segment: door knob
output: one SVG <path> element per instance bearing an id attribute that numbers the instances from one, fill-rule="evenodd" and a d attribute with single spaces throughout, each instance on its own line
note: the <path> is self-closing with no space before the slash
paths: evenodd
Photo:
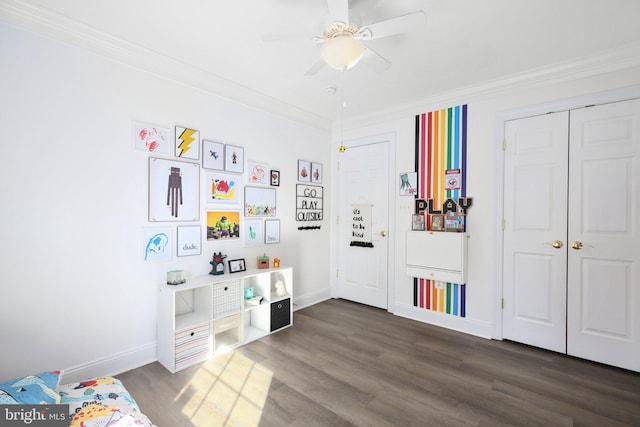
<path id="1" fill-rule="evenodd" d="M 386 233 L 385 231 L 381 231 L 380 234 L 380 236 L 385 237 L 386 237 Z"/>
<path id="2" fill-rule="evenodd" d="M 548 242 L 544 242 L 544 244 L 549 245 L 550 245 L 554 248 L 558 249 L 563 247 L 563 242 L 560 240 L 554 240 L 554 241 L 550 243 Z"/>
<path id="3" fill-rule="evenodd" d="M 576 250 L 579 250 L 583 248 L 583 243 L 579 241 L 573 241 L 571 245 L 572 248 Z"/>

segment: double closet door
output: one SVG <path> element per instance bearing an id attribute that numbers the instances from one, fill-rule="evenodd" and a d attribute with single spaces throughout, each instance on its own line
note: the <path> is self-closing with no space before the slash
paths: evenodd
<path id="1" fill-rule="evenodd" d="M 640 372 L 640 100 L 631 100 L 505 122 L 503 269 L 503 338 Z"/>

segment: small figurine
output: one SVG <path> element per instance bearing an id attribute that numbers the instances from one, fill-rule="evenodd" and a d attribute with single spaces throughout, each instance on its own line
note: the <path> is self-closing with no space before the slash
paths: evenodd
<path id="1" fill-rule="evenodd" d="M 213 260 L 209 263 L 213 266 L 209 274 L 215 275 L 219 275 L 224 274 L 224 259 L 228 256 L 226 255 L 222 255 L 221 252 L 217 253 L 217 254 L 214 252 L 212 259 Z"/>
<path id="2" fill-rule="evenodd" d="M 279 268 L 280 266 L 280 262 L 279 258 L 274 258 L 273 263 L 273 268 Z"/>

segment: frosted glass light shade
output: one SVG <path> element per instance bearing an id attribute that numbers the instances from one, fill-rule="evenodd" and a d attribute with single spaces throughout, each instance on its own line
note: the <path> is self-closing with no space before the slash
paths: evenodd
<path id="1" fill-rule="evenodd" d="M 328 65 L 337 70 L 343 70 L 351 68 L 359 61 L 363 54 L 365 48 L 363 44 L 359 41 L 350 36 L 344 35 L 338 35 L 338 36 L 325 40 L 321 49 L 321 56 Z"/>

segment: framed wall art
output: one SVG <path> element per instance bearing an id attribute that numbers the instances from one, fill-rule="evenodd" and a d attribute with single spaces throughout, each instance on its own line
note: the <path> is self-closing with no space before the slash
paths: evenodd
<path id="1" fill-rule="evenodd" d="M 262 228 L 263 223 L 262 220 L 245 220 L 243 223 L 244 231 L 243 229 L 245 245 L 250 246 L 260 245 L 263 243 L 262 234 Z"/>
<path id="2" fill-rule="evenodd" d="M 271 244 L 280 243 L 280 219 L 266 219 L 265 222 L 265 244 Z"/>
<path id="3" fill-rule="evenodd" d="M 170 129 L 158 126 L 142 123 L 132 122 L 132 137 L 135 149 L 146 151 L 150 153 L 168 155 L 170 152 L 172 138 Z"/>
<path id="4" fill-rule="evenodd" d="M 302 160 L 298 160 L 298 181 L 305 182 L 310 182 L 311 178 L 310 173 L 311 163 L 308 161 Z"/>
<path id="5" fill-rule="evenodd" d="M 314 183 L 322 183 L 323 173 L 323 167 L 321 163 L 312 162 L 311 165 L 311 182 Z"/>
<path id="6" fill-rule="evenodd" d="M 205 174 L 205 195 L 207 203 L 216 203 L 239 204 L 241 201 L 241 190 L 242 186 L 241 179 L 241 175 L 219 172 L 210 172 Z"/>
<path id="7" fill-rule="evenodd" d="M 279 186 L 280 184 L 280 171 L 278 170 L 273 170 L 273 168 L 270 172 L 270 185 L 273 186 Z"/>
<path id="8" fill-rule="evenodd" d="M 201 255 L 201 225 L 189 225 L 185 226 L 177 226 L 177 256 L 180 257 L 182 256 Z"/>
<path id="9" fill-rule="evenodd" d="M 400 177 L 399 196 L 416 196 L 417 192 L 417 172 L 408 172 L 406 173 L 401 173 Z"/>
<path id="10" fill-rule="evenodd" d="M 203 140 L 203 147 L 202 166 L 204 169 L 217 170 L 224 171 L 224 144 L 218 142 Z"/>
<path id="11" fill-rule="evenodd" d="M 200 133 L 196 130 L 178 126 L 175 126 L 175 156 L 178 157 L 188 159 L 199 160 L 200 148 Z"/>
<path id="12" fill-rule="evenodd" d="M 269 169 L 268 165 L 263 164 L 254 162 L 248 162 L 247 175 L 247 182 L 253 184 L 269 184 Z"/>
<path id="13" fill-rule="evenodd" d="M 225 147 L 225 161 L 224 163 L 226 171 L 236 173 L 243 173 L 244 169 L 244 149 L 241 147 L 227 144 Z"/>
<path id="14" fill-rule="evenodd" d="M 240 238 L 240 211 L 207 211 L 207 231 L 206 233 L 208 241 L 215 240 L 220 241 L 231 240 Z"/>
<path id="15" fill-rule="evenodd" d="M 198 164 L 194 163 L 157 158 L 149 158 L 149 222 L 172 221 L 199 221 L 199 174 L 200 168 Z"/>
<path id="16" fill-rule="evenodd" d="M 167 261 L 171 260 L 171 227 L 154 227 L 152 228 L 143 228 L 142 235 L 143 261 L 148 262 Z"/>
<path id="17" fill-rule="evenodd" d="M 263 216 L 268 217 L 276 215 L 276 189 L 270 188 L 245 186 L 245 196 L 244 200 L 245 206 L 244 215 L 247 217 L 254 217 Z"/>

